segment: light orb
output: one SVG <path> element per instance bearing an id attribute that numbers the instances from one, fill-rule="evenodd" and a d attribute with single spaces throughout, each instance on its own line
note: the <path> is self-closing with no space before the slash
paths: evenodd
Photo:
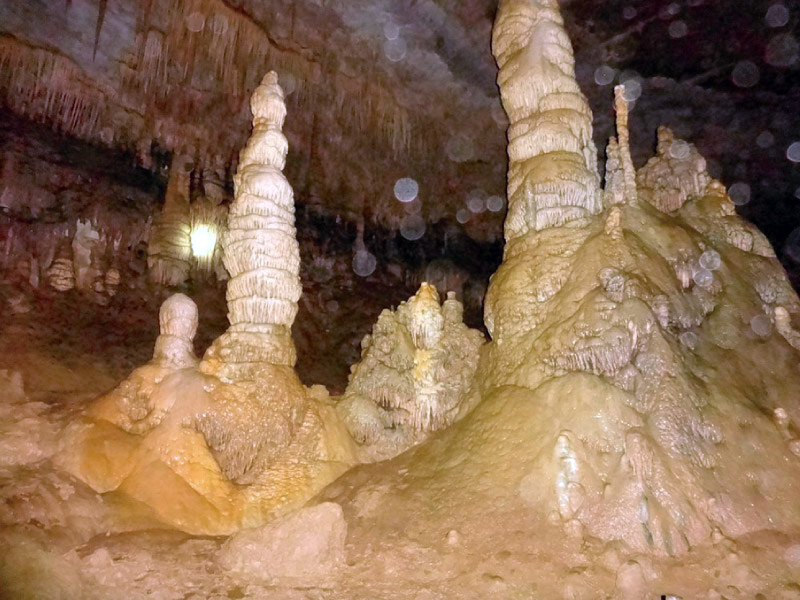
<path id="1" fill-rule="evenodd" d="M 190 235 L 190 242 L 193 255 L 198 258 L 206 258 L 212 255 L 216 246 L 216 234 L 212 227 L 205 225 L 195 226 Z"/>

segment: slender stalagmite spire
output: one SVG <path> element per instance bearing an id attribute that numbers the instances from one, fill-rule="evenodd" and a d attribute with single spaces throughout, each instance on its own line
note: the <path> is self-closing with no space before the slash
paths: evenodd
<path id="1" fill-rule="evenodd" d="M 493 51 L 500 69 L 498 80 L 504 107 L 509 117 L 508 144 L 509 163 L 508 186 L 509 204 L 505 235 L 508 241 L 534 230 L 538 231 L 596 214 L 601 208 L 595 146 L 592 140 L 592 115 L 575 79 L 573 51 L 559 12 L 557 0 L 501 0 L 493 34 Z"/>
<path id="2" fill-rule="evenodd" d="M 283 174 L 288 147 L 282 128 L 286 114 L 284 95 L 274 72 L 269 72 L 251 97 L 254 131 L 241 153 L 238 170 L 234 178 L 235 199 L 230 208 L 227 233 L 223 237 L 223 261 L 231 277 L 227 287 L 228 316 L 231 326 L 209 351 L 227 364 L 235 367 L 231 374 L 242 375 L 261 364 L 293 366 L 297 358 L 290 331 L 298 309 L 297 303 L 302 290 L 299 278 L 300 257 L 295 228 L 293 190 Z"/>

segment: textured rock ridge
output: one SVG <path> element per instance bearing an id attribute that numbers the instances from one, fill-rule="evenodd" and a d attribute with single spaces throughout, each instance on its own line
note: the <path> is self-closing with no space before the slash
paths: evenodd
<path id="1" fill-rule="evenodd" d="M 352 436 L 361 444 L 361 452 L 365 461 L 382 460 L 396 455 L 427 438 L 433 432 L 451 425 L 464 409 L 471 386 L 483 337 L 478 331 L 467 327 L 463 322 L 463 306 L 451 291 L 441 306 L 436 289 L 423 281 L 418 292 L 394 311 L 383 310 L 372 332 L 362 340 L 362 361 L 353 366 L 349 384 L 337 409 Z"/>
<path id="2" fill-rule="evenodd" d="M 350 535 L 358 536 L 383 523 L 421 518 L 408 539 L 434 544 L 448 527 L 471 536 L 470 549 L 478 553 L 513 547 L 524 557 L 539 556 L 544 569 L 529 569 L 540 597 L 587 598 L 603 593 L 620 598 L 657 597 L 667 591 L 664 581 L 695 596 L 685 579 L 690 571 L 710 597 L 755 597 L 794 577 L 791 559 L 781 559 L 769 577 L 758 575 L 759 551 L 790 555 L 800 530 L 800 512 L 795 499 L 800 490 L 800 380 L 797 327 L 800 303 L 764 237 L 737 215 L 726 189 L 709 176 L 697 151 L 662 128 L 657 155 L 636 173 L 630 157 L 624 89 L 616 90 L 617 138 L 611 141 L 605 189 L 600 193 L 573 129 L 530 128 L 525 153 L 513 147 L 524 129 L 551 89 L 557 98 L 581 99 L 570 71 L 571 57 L 555 2 L 507 0 L 500 4 L 494 36 L 503 100 L 509 115 L 509 208 L 504 259 L 486 291 L 485 321 L 492 340 L 483 346 L 474 380 L 477 399 L 469 415 L 395 460 L 387 471 L 361 469 L 358 481 L 370 481 L 356 493 L 341 492 L 356 480 L 347 475 L 320 497 L 342 503 L 346 514 L 370 514 Z M 582 207 L 558 226 L 540 226 L 540 197 L 559 205 Z M 588 117 L 575 103 L 571 115 L 579 113 L 584 139 L 592 139 Z M 726 571 L 709 567 L 724 559 L 738 573 L 734 584 Z M 501 532 L 485 522 L 490 510 L 493 523 L 507 523 Z M 396 485 L 404 491 L 396 496 L 386 492 Z M 431 522 L 442 526 L 434 533 L 426 533 Z M 390 543 L 380 549 L 396 559 Z M 571 170 L 560 170 L 566 154 Z"/>
<path id="3" fill-rule="evenodd" d="M 573 533 L 582 531 L 605 540 L 620 539 L 638 550 L 675 555 L 709 542 L 713 528 L 739 533 L 768 527 L 768 520 L 748 513 L 752 490 L 735 489 L 736 418 L 721 416 L 732 407 L 765 402 L 762 397 L 736 401 L 714 374 L 696 372 L 698 356 L 713 364 L 717 349 L 724 348 L 747 360 L 748 334 L 757 329 L 768 335 L 772 303 L 787 304 L 789 312 L 797 312 L 798 301 L 776 260 L 765 261 L 752 250 L 763 244 L 763 236 L 749 230 L 734 214 L 726 193 L 713 183 L 694 147 L 661 128 L 657 154 L 635 176 L 628 147 L 627 108 L 622 88 L 616 90 L 618 136 L 610 145 L 604 210 L 580 227 L 541 230 L 535 213 L 527 213 L 528 232 L 509 241 L 503 264 L 492 280 L 485 308 L 492 339 L 478 373 L 486 395 L 510 386 L 530 391 L 531 401 L 546 406 L 569 389 L 572 414 L 550 406 L 556 418 L 540 440 L 553 449 L 540 457 L 529 475 L 540 486 L 535 492 L 523 484 L 523 496 L 533 505 L 557 515 Z M 566 56 L 565 35 L 551 3 L 507 1 L 500 7 L 493 44 L 501 67 L 500 84 L 510 121 L 509 148 L 520 123 L 529 117 L 516 106 L 527 106 L 529 89 L 553 85 L 568 90 L 577 85 L 564 68 L 542 71 L 552 55 Z M 787 502 L 795 485 L 798 465 L 792 459 L 768 493 L 771 512 L 786 519 Z M 760 445 L 786 457 L 788 448 L 767 421 Z M 521 48 L 525 29 L 529 32 L 526 60 L 508 77 L 508 48 Z M 515 195 L 520 172 L 529 157 L 510 153 L 509 198 Z M 573 132 L 563 131 L 554 138 L 561 140 L 562 150 L 579 151 Z M 758 326 L 752 330 L 738 311 L 751 311 Z M 727 219 L 710 219 L 706 212 L 716 204 Z M 559 163 L 557 154 L 541 155 L 549 168 Z M 589 188 L 578 193 L 589 203 L 598 196 Z M 547 129 L 530 132 L 534 139 L 549 140 Z M 778 354 L 789 350 L 779 340 L 769 339 Z M 755 240 L 748 248 L 737 242 L 747 233 Z M 798 387 L 798 374 L 793 372 L 785 383 Z M 800 516 L 794 513 L 789 522 L 797 526 Z"/>

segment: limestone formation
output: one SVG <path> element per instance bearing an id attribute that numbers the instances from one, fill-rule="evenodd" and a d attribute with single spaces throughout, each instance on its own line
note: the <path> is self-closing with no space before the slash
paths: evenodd
<path id="1" fill-rule="evenodd" d="M 269 72 L 252 96 L 253 134 L 241 153 L 238 171 L 234 179 L 235 199 L 230 208 L 227 231 L 223 238 L 223 261 L 231 277 L 227 289 L 230 329 L 209 351 L 209 358 L 219 359 L 230 369 L 245 372 L 253 365 L 265 363 L 292 367 L 296 361 L 296 352 L 291 337 L 291 327 L 298 310 L 297 304 L 302 290 L 299 277 L 299 248 L 295 236 L 293 191 L 283 174 L 288 144 L 281 130 L 286 114 L 283 94 L 274 72 Z"/>
<path id="2" fill-rule="evenodd" d="M 228 286 L 229 330 L 213 344 L 199 364 L 191 344 L 198 324 L 197 308 L 189 298 L 177 293 L 164 302 L 159 317 L 161 330 L 151 363 L 138 369 L 109 394 L 96 400 L 81 418 L 71 424 L 63 439 L 58 464 L 99 492 L 112 495 L 118 504 L 137 517 L 193 533 L 218 534 L 263 524 L 266 520 L 298 507 L 354 462 L 355 447 L 324 388 L 305 389 L 292 369 L 295 351 L 289 334 L 300 292 L 298 273 L 299 254 L 294 236 L 292 190 L 280 171 L 286 155 L 286 141 L 280 131 L 286 108 L 274 73 L 270 73 L 253 96 L 254 135 L 242 154 L 235 200 L 230 212 L 229 231 L 223 240 L 225 262 L 232 276 Z"/>
<path id="3" fill-rule="evenodd" d="M 537 229 L 534 213 L 528 216 L 528 233 L 508 241 L 503 265 L 493 277 L 487 297 L 486 318 L 492 338 L 479 370 L 485 396 L 511 389 L 525 390 L 548 418 L 548 428 L 540 430 L 537 448 L 552 447 L 550 458 L 540 453 L 530 477 L 535 473 L 540 488 L 526 496 L 531 505 L 558 515 L 568 529 L 575 524 L 586 534 L 606 540 L 621 540 L 638 551 L 678 555 L 709 542 L 714 527 L 731 534 L 768 527 L 769 519 L 785 519 L 798 464 L 785 462 L 768 493 L 770 517 L 752 515 L 746 508 L 756 501 L 752 491 L 733 484 L 743 465 L 733 456 L 737 450 L 736 432 L 750 402 L 769 403 L 765 397 L 744 399 L 725 390 L 724 369 L 702 375 L 702 385 L 691 367 L 695 353 L 713 362 L 720 348 L 738 353 L 747 361 L 752 332 L 742 314 L 764 314 L 758 279 L 772 280 L 793 313 L 800 308 L 777 262 L 732 248 L 726 233 L 733 221 L 741 229 L 741 219 L 729 214 L 726 224 L 700 215 L 720 192 L 705 170 L 705 162 L 691 145 L 660 129 L 658 155 L 640 170 L 633 182 L 627 139 L 627 107 L 617 91 L 618 137 L 612 148 L 606 188 L 607 210 L 581 228 Z M 540 82 L 543 66 L 554 52 L 564 53 L 563 29 L 527 52 L 525 63 L 506 78 L 508 48 L 523 48 L 519 39 L 541 40 L 542 22 L 554 27 L 556 2 L 506 0 L 500 7 L 493 43 L 501 66 L 500 85 L 511 123 L 510 140 L 519 120 L 531 119 L 530 113 L 516 111 L 532 89 L 553 85 Z M 783 457 L 788 451 L 782 440 L 770 433 L 771 423 L 758 424 L 761 447 Z M 510 154 L 509 195 L 512 199 L 528 156 Z M 566 132 L 550 143 L 553 152 L 575 152 L 574 135 Z M 553 82 L 562 81 L 564 68 L 545 75 Z M 773 352 L 784 355 L 788 348 L 772 341 Z M 570 410 L 550 402 L 564 402 L 568 389 Z M 800 524 L 800 512 L 791 515 L 792 528 Z M 798 386 L 797 373 L 787 380 Z"/>
<path id="4" fill-rule="evenodd" d="M 394 459 L 386 470 L 378 466 L 345 476 L 320 497 L 367 516 L 349 531 L 354 540 L 384 523 L 410 522 L 424 514 L 431 518 L 407 536 L 418 544 L 439 544 L 448 528 L 475 532 L 470 548 L 479 555 L 504 547 L 520 555 L 532 574 L 517 589 L 543 597 L 678 597 L 670 590 L 704 585 L 709 597 L 767 597 L 795 579 L 797 565 L 779 557 L 769 575 L 757 575 L 763 551 L 777 557 L 791 551 L 800 532 L 798 436 L 800 424 L 798 335 L 790 322 L 799 320 L 800 301 L 762 236 L 737 216 L 724 186 L 712 180 L 695 149 L 662 128 L 657 156 L 634 175 L 627 142 L 627 106 L 617 90 L 618 137 L 610 144 L 608 171 L 601 210 L 589 150 L 590 118 L 572 76 L 572 55 L 554 0 L 501 0 L 492 43 L 500 66 L 499 84 L 509 119 L 509 201 L 504 258 L 487 291 L 484 319 L 492 340 L 483 346 L 474 381 L 476 398 L 466 416 L 435 437 Z M 550 112 L 556 99 L 570 105 L 569 119 L 557 122 Z M 519 580 L 519 570 L 498 568 L 494 571 Z M 542 218 L 541 209 L 557 208 L 558 219 Z M 530 568 L 533 555 L 541 558 L 544 569 Z M 387 543 L 376 554 L 394 552 Z M 362 493 L 341 492 L 361 485 Z"/>
<path id="5" fill-rule="evenodd" d="M 91 220 L 77 220 L 76 229 L 72 242 L 73 265 L 76 288 L 86 292 L 91 292 L 98 279 L 102 279 L 102 272 L 99 266 L 98 261 L 101 253 L 102 241 L 100 232 L 95 229 Z"/>
<path id="6" fill-rule="evenodd" d="M 501 2 L 497 15 L 492 45 L 500 70 L 498 77 L 503 105 L 509 117 L 508 152 L 510 163 L 508 179 L 508 212 L 505 225 L 505 234 L 507 242 L 530 231 L 536 231 L 595 215 L 601 207 L 596 151 L 592 138 L 591 111 L 574 78 L 574 58 L 557 4 L 554 0 L 530 1 Z"/>
<path id="7" fill-rule="evenodd" d="M 383 310 L 371 334 L 362 340 L 362 361 L 352 368 L 349 384 L 337 409 L 354 438 L 362 445 L 362 454 L 365 460 L 383 459 L 396 455 L 428 437 L 431 432 L 444 428 L 453 423 L 465 407 L 483 338 L 479 332 L 468 328 L 462 321 L 463 307 L 452 291 L 441 306 L 435 288 L 430 284 L 423 282 L 417 294 L 398 306 L 397 311 Z"/>
<path id="8" fill-rule="evenodd" d="M 56 256 L 47 272 L 47 278 L 50 285 L 58 291 L 63 292 L 73 289 L 75 286 L 75 279 L 73 266 L 71 245 L 64 243 L 59 246 Z"/>
<path id="9" fill-rule="evenodd" d="M 119 270 L 115 267 L 110 267 L 105 273 L 103 282 L 105 293 L 110 297 L 116 296 L 121 280 L 121 276 Z"/>
<path id="10" fill-rule="evenodd" d="M 706 162 L 693 145 L 682 140 L 676 139 L 672 131 L 665 127 L 661 127 L 658 132 L 657 155 L 649 160 L 647 164 L 638 172 L 637 182 L 644 198 L 662 212 L 669 213 L 680 209 L 688 198 L 695 198 L 703 196 L 711 180 L 706 171 Z"/>
<path id="11" fill-rule="evenodd" d="M 169 174 L 169 179 L 162 210 L 157 216 L 151 229 L 148 244 L 148 267 L 150 280 L 161 285 L 170 286 L 177 286 L 185 282 L 189 277 L 191 253 L 190 230 L 190 206 L 189 202 L 191 159 L 177 154 L 173 159 Z"/>

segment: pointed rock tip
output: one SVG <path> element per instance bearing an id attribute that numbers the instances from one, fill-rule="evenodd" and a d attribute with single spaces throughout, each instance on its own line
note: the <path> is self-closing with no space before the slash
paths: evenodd
<path id="1" fill-rule="evenodd" d="M 278 82 L 278 74 L 274 71 L 269 71 L 264 77 L 261 82 L 252 95 L 250 103 L 252 113 L 255 120 L 263 119 L 276 122 L 280 126 L 282 126 L 286 111 L 284 99 L 284 93 Z"/>

